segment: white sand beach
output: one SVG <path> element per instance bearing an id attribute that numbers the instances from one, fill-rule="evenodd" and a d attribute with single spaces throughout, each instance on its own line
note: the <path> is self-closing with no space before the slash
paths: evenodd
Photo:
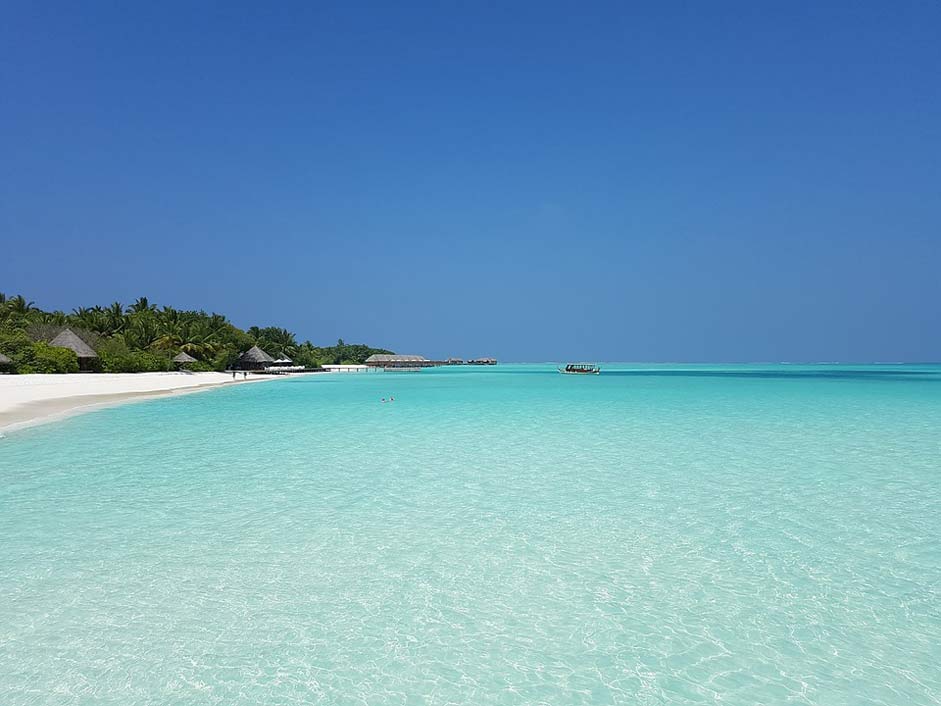
<path id="1" fill-rule="evenodd" d="M 159 372 L 155 373 L 101 374 L 58 374 L 0 375 L 0 431 L 7 431 L 50 421 L 85 410 L 142 398 L 192 392 L 221 385 L 236 385 L 276 379 L 270 376 L 249 376 L 246 381 L 240 372 L 234 380 L 231 373 L 207 372 Z"/>

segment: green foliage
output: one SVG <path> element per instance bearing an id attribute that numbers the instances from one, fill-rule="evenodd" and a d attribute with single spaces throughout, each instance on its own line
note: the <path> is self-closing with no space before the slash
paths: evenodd
<path id="1" fill-rule="evenodd" d="M 248 329 L 247 333 L 251 337 L 253 344 L 258 346 L 274 357 L 279 358 L 286 356 L 293 358 L 297 350 L 297 343 L 294 334 L 282 328 L 272 327 L 259 328 L 253 326 Z"/>
<path id="2" fill-rule="evenodd" d="M 35 354 L 32 340 L 24 331 L 15 329 L 11 330 L 0 329 L 0 352 L 12 359 L 12 372 L 29 372 L 33 370 L 29 367 L 34 360 Z"/>
<path id="3" fill-rule="evenodd" d="M 99 344 L 97 350 L 101 363 L 102 372 L 119 373 L 168 371 L 175 368 L 166 354 L 157 354 L 147 351 L 129 349 L 122 335 L 115 335 L 107 339 L 103 339 Z"/>
<path id="4" fill-rule="evenodd" d="M 78 358 L 74 352 L 65 348 L 53 347 L 44 342 L 37 342 L 32 344 L 31 349 L 21 349 L 17 357 L 13 358 L 15 371 L 22 374 L 33 373 L 74 373 L 79 372 Z"/>
<path id="5" fill-rule="evenodd" d="M 197 361 L 197 362 L 186 365 L 186 370 L 194 372 L 210 372 L 220 370 L 213 364 L 209 362 Z M 220 369 L 224 370 L 224 368 Z"/>
<path id="6" fill-rule="evenodd" d="M 252 327 L 243 332 L 219 314 L 159 307 L 142 297 L 125 309 L 118 301 L 108 306 L 80 307 L 69 313 L 43 311 L 21 296 L 7 297 L 0 292 L 0 350 L 14 361 L 13 372 L 38 372 L 37 365 L 43 369 L 69 367 L 65 360 L 53 361 L 46 349 L 37 355 L 34 343 L 50 340 L 67 326 L 99 353 L 98 369 L 110 372 L 141 372 L 176 369 L 169 359 L 182 350 L 198 360 L 188 368 L 192 370 L 225 370 L 235 362 L 239 354 L 256 344 L 275 358 L 288 356 L 298 365 L 313 367 L 333 363 L 363 363 L 371 354 L 391 352 L 358 344 L 345 344 L 341 338 L 335 346 L 317 347 L 309 341 L 299 343 L 292 332 L 278 327 Z M 56 360 L 62 356 L 51 354 Z"/>
<path id="7" fill-rule="evenodd" d="M 142 351 L 136 350 L 121 354 L 101 356 L 102 371 L 114 373 L 149 372 L 169 371 L 171 367 L 165 357 Z"/>
<path id="8" fill-rule="evenodd" d="M 372 348 L 364 344 L 346 344 L 341 338 L 334 347 L 316 347 L 310 346 L 311 354 L 322 364 L 364 364 L 367 358 L 374 354 L 391 354 L 389 350 L 377 348 Z"/>
<path id="9" fill-rule="evenodd" d="M 238 352 L 234 350 L 223 350 L 217 354 L 211 363 L 213 370 L 223 371 L 230 368 L 235 362 L 238 356 Z"/>
<path id="10" fill-rule="evenodd" d="M 21 374 L 36 373 L 67 373 L 79 371 L 78 359 L 74 352 L 67 349 L 49 346 L 46 342 L 34 342 L 22 328 L 13 328 L 0 326 L 0 351 L 12 360 L 12 372 Z"/>

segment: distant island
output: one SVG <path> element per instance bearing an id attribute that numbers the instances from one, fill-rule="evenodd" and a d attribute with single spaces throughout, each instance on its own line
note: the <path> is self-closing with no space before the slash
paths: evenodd
<path id="1" fill-rule="evenodd" d="M 370 355 L 393 353 L 388 350 L 360 344 L 347 344 L 341 338 L 334 346 L 318 346 L 308 341 L 299 343 L 293 333 L 283 328 L 252 326 L 246 330 L 238 329 L 222 314 L 155 306 L 145 296 L 126 307 L 118 301 L 108 306 L 78 307 L 70 313 L 42 310 L 22 296 L 7 297 L 0 292 L 0 373 L 70 373 L 82 370 L 115 373 L 174 371 L 179 366 L 173 359 L 183 354 L 193 359 L 186 367 L 194 371 L 222 371 L 231 367 L 242 353 L 256 346 L 275 358 L 290 358 L 295 365 L 311 368 L 334 364 L 363 364 Z M 92 349 L 95 355 L 81 359 L 74 349 Z M 54 345 L 68 340 L 72 342 L 71 346 Z"/>

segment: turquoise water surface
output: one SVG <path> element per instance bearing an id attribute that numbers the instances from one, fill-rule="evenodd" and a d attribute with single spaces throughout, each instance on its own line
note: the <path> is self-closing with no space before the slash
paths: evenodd
<path id="1" fill-rule="evenodd" d="M 901 366 L 608 366 L 601 376 L 562 376 L 551 365 L 437 369 L 417 373 L 310 376 L 143 402 L 92 413 L 0 438 L 0 704 L 758 704 L 941 704 L 941 368 Z"/>

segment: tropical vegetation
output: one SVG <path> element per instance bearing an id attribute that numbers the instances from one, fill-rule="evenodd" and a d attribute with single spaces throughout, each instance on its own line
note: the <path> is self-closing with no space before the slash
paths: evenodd
<path id="1" fill-rule="evenodd" d="M 158 307 L 143 296 L 126 307 L 118 301 L 108 306 L 78 307 L 69 312 L 42 310 L 20 295 L 8 297 L 0 292 L 0 352 L 12 361 L 6 368 L 14 373 L 62 373 L 79 371 L 76 354 L 69 349 L 50 346 L 50 342 L 65 328 L 70 329 L 98 353 L 95 370 L 106 372 L 135 372 L 175 370 L 172 358 L 183 351 L 197 360 L 188 367 L 194 370 L 225 370 L 234 364 L 241 353 L 255 344 L 274 358 L 289 357 L 295 364 L 315 368 L 325 364 L 358 364 L 374 353 L 391 352 L 359 344 L 347 344 L 341 339 L 334 346 L 318 346 L 308 341 L 298 342 L 294 333 L 284 328 L 252 326 L 245 331 L 236 327 L 223 315 L 193 310 L 179 310 L 168 306 Z"/>

